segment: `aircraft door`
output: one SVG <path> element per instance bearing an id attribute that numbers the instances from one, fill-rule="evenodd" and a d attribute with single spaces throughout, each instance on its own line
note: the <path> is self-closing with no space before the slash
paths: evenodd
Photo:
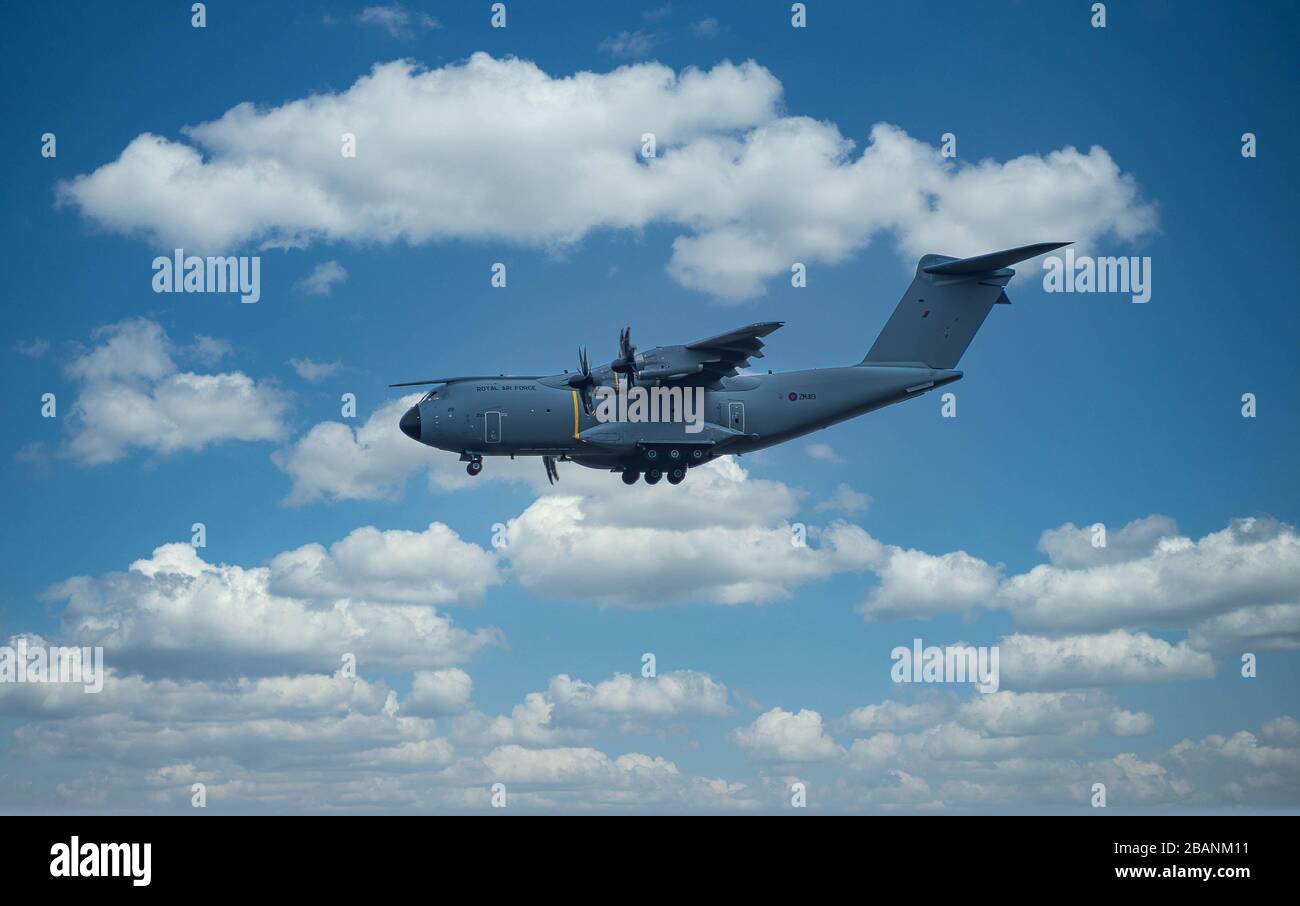
<path id="1" fill-rule="evenodd" d="M 745 429 L 744 402 L 729 402 L 729 425 L 732 429 L 743 433 Z"/>
<path id="2" fill-rule="evenodd" d="M 490 444 L 499 443 L 501 439 L 501 423 L 500 419 L 501 413 L 498 411 L 487 411 L 484 419 L 485 427 L 485 442 Z"/>

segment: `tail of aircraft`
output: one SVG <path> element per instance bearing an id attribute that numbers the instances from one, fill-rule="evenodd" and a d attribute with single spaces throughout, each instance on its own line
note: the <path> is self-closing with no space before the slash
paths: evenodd
<path id="1" fill-rule="evenodd" d="M 1070 244 L 1064 241 L 1036 244 L 964 259 L 928 253 L 920 259 L 915 278 L 863 361 L 863 365 L 920 363 L 936 369 L 951 369 L 955 367 L 994 304 L 1010 304 L 1003 288 L 1014 274 L 1009 266 Z"/>

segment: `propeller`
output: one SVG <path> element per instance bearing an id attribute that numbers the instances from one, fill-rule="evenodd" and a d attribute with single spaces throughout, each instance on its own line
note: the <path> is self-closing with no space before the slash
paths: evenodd
<path id="1" fill-rule="evenodd" d="M 555 457 L 551 455 L 544 455 L 542 457 L 549 484 L 555 484 L 559 477 Z"/>
<path id="2" fill-rule="evenodd" d="M 630 334 L 630 327 L 626 327 L 620 330 L 619 338 L 620 354 L 611 364 L 612 371 L 616 374 L 625 374 L 629 387 L 634 386 L 636 371 L 636 347 L 631 343 Z"/>
<path id="3" fill-rule="evenodd" d="M 569 377 L 568 381 L 570 386 L 578 390 L 581 396 L 584 408 L 588 416 L 592 414 L 594 407 L 592 399 L 592 390 L 595 384 L 595 380 L 590 371 L 585 347 L 579 347 L 579 371 Z"/>

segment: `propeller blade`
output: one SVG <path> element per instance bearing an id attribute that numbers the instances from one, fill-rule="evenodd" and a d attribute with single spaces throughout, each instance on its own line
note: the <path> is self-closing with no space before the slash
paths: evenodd
<path id="1" fill-rule="evenodd" d="M 615 374 L 621 373 L 627 376 L 629 388 L 634 385 L 636 365 L 635 361 L 636 347 L 632 343 L 630 337 L 630 326 L 621 329 L 619 335 L 619 357 L 612 363 L 611 368 Z"/>
<path id="2" fill-rule="evenodd" d="M 585 347 L 579 347 L 579 371 L 575 374 L 569 377 L 568 382 L 571 387 L 578 388 L 584 388 L 584 396 L 587 390 L 594 382 L 590 370 L 588 362 L 587 353 Z"/>

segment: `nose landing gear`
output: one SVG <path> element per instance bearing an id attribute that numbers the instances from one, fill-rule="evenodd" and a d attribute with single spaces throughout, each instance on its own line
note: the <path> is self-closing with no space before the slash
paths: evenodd
<path id="1" fill-rule="evenodd" d="M 467 473 L 471 476 L 476 476 L 482 471 L 483 465 L 481 456 L 474 456 L 469 461 L 466 468 Z"/>

